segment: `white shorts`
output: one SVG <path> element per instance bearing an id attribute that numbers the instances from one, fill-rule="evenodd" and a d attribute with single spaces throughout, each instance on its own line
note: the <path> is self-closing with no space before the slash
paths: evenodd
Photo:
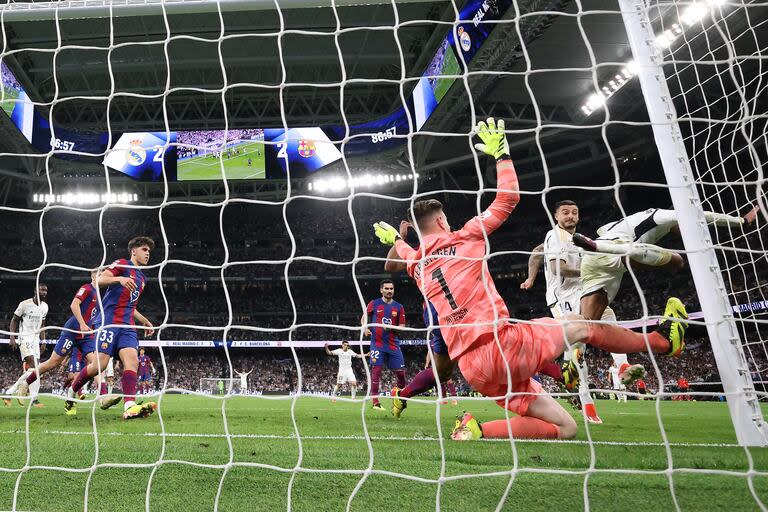
<path id="1" fill-rule="evenodd" d="M 35 360 L 40 360 L 40 342 L 38 338 L 34 337 L 18 337 L 17 341 L 19 348 L 22 361 L 29 356 L 33 356 Z"/>
<path id="2" fill-rule="evenodd" d="M 337 377 L 337 384 L 356 383 L 357 381 L 356 377 L 352 369 L 345 370 L 339 370 Z"/>
<path id="3" fill-rule="evenodd" d="M 580 305 L 581 291 L 579 290 L 571 294 L 561 298 L 554 304 L 550 308 L 553 318 L 561 318 L 569 314 L 580 314 Z"/>
<path id="4" fill-rule="evenodd" d="M 622 257 L 608 254 L 596 254 L 584 253 L 581 264 L 581 296 L 585 296 L 601 290 L 605 290 L 607 294 L 609 303 L 613 301 L 619 290 L 623 276 L 627 268 L 623 265 Z"/>

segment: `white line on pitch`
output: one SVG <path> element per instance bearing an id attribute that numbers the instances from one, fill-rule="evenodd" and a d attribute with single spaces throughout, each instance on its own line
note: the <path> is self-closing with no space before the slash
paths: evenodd
<path id="1" fill-rule="evenodd" d="M 164 434 L 157 432 L 131 433 L 117 432 L 97 432 L 101 436 L 133 436 L 156 437 L 185 438 L 223 438 L 268 439 L 297 440 L 297 436 L 291 435 L 261 434 L 232 434 L 228 436 L 223 434 L 187 433 L 168 433 Z M 666 443 L 658 442 L 652 442 L 632 441 L 628 442 L 610 441 L 594 441 L 590 442 L 586 440 L 542 440 L 520 439 L 515 443 L 540 443 L 590 445 L 657 447 L 664 447 Z M 371 441 L 400 441 L 437 442 L 439 438 L 431 437 L 379 436 L 371 436 Z M 668 446 L 675 447 L 708 447 L 739 448 L 739 444 L 731 443 L 673 443 Z M 305 440 L 326 440 L 330 441 L 355 440 L 366 440 L 364 436 L 308 436 L 300 436 Z M 83 435 L 94 436 L 92 431 L 68 431 L 46 430 L 35 434 L 56 435 Z M 25 434 L 24 430 L 0 431 L 0 434 Z M 483 442 L 501 442 L 510 443 L 509 439 L 484 439 Z"/>

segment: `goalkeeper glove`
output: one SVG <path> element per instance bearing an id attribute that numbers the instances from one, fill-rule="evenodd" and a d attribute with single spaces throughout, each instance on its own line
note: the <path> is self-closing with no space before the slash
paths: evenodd
<path id="1" fill-rule="evenodd" d="M 482 143 L 475 144 L 475 149 L 488 155 L 493 157 L 497 160 L 509 158 L 509 146 L 504 131 L 505 125 L 503 120 L 499 120 L 497 124 L 493 118 L 488 118 L 487 123 L 482 121 L 478 123 L 475 129 L 478 137 L 481 139 Z"/>
<path id="2" fill-rule="evenodd" d="M 383 245 L 393 245 L 400 236 L 399 232 L 392 226 L 385 222 L 381 221 L 373 225 L 375 233 Z"/>

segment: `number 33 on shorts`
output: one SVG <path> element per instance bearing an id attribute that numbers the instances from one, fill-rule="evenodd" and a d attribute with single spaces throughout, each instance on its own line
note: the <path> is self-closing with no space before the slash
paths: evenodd
<path id="1" fill-rule="evenodd" d="M 102 349 L 106 349 L 113 341 L 114 337 L 114 332 L 110 330 L 102 331 L 99 337 L 99 341 Z"/>

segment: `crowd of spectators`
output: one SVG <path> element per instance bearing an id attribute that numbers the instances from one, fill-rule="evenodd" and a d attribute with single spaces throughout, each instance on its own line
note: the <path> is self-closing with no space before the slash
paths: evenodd
<path id="1" fill-rule="evenodd" d="M 180 159 L 207 153 L 216 150 L 220 151 L 226 146 L 234 142 L 253 140 L 264 140 L 264 133 L 263 129 L 233 129 L 229 130 L 207 130 L 185 131 L 177 132 L 177 143 L 181 145 L 177 147 L 177 154 Z"/>

